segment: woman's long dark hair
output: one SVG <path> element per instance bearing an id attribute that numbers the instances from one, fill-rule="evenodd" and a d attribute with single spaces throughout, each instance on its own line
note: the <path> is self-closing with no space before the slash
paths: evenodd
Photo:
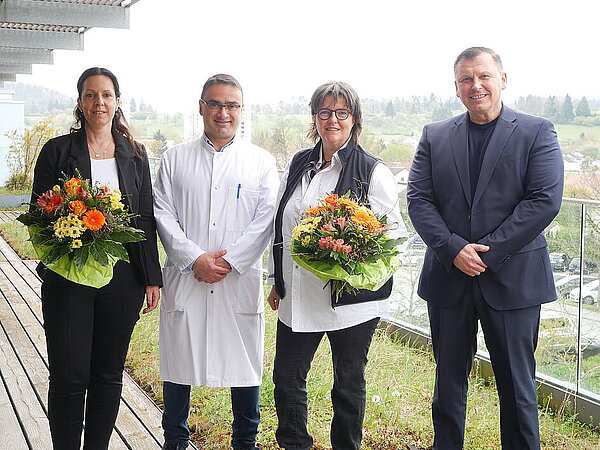
<path id="1" fill-rule="evenodd" d="M 111 130 L 116 131 L 125 137 L 131 145 L 133 152 L 137 157 L 143 157 L 143 153 L 139 145 L 134 139 L 130 128 L 125 118 L 120 106 L 117 106 L 112 122 Z M 119 85 L 117 78 L 111 71 L 105 68 L 93 67 L 84 71 L 79 78 L 77 83 L 78 99 L 82 100 L 83 87 L 85 80 L 91 76 L 102 75 L 111 79 L 117 100 L 121 97 Z M 75 123 L 70 130 L 71 133 L 79 131 L 85 128 L 85 118 L 82 110 L 77 105 L 74 110 Z"/>

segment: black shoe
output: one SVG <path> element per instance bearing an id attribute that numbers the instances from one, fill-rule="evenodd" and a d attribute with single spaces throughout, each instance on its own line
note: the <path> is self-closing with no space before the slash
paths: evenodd
<path id="1" fill-rule="evenodd" d="M 186 449 L 189 445 L 189 441 L 175 440 L 177 441 L 165 441 L 165 442 L 162 448 L 164 450 L 182 450 Z"/>

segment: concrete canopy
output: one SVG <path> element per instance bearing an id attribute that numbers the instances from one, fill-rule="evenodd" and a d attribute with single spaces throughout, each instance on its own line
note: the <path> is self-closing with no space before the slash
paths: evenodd
<path id="1" fill-rule="evenodd" d="M 84 50 L 84 33 L 92 27 L 129 28 L 129 7 L 140 0 L 0 0 L 0 86 L 5 81 L 15 81 L 17 74 L 31 74 L 33 64 L 53 64 L 53 49 Z"/>

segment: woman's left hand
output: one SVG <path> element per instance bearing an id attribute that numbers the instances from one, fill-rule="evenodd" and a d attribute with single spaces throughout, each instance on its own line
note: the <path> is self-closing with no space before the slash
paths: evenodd
<path id="1" fill-rule="evenodd" d="M 145 314 L 155 309 L 158 304 L 160 297 L 160 286 L 146 286 L 146 301 L 147 307 L 143 311 L 144 315 Z"/>

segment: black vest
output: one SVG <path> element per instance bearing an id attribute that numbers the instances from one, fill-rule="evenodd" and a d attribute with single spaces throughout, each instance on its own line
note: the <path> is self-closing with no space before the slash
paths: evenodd
<path id="1" fill-rule="evenodd" d="M 283 246 L 282 221 L 285 207 L 291 196 L 307 171 L 315 169 L 320 157 L 322 143 L 320 141 L 314 148 L 302 150 L 294 156 L 290 165 L 286 186 L 275 215 L 275 237 L 272 250 L 273 252 L 275 284 L 278 294 L 281 298 L 285 298 L 285 287 L 282 268 Z M 368 205 L 368 192 L 370 180 L 375 166 L 380 160 L 351 141 L 347 147 L 337 152 L 343 166 L 337 184 L 333 192 L 341 196 L 351 190 L 353 198 L 362 204 Z M 387 298 L 391 294 L 392 278 L 379 291 L 360 290 L 354 297 L 346 294 L 336 301 L 332 295 L 332 306 L 356 303 Z"/>

